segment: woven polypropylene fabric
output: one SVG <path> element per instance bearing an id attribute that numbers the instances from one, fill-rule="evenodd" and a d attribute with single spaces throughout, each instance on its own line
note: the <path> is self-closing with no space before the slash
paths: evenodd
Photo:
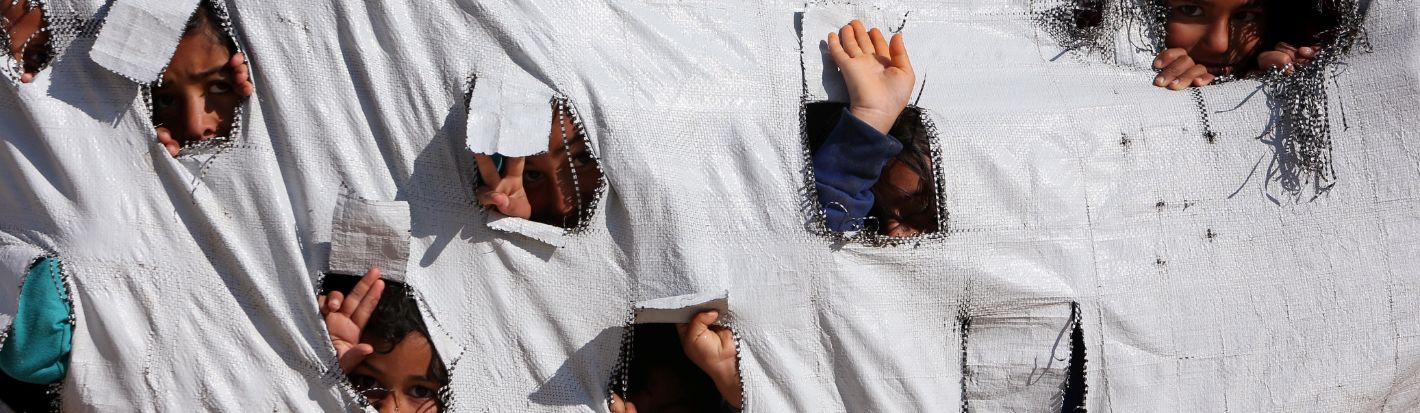
<path id="1" fill-rule="evenodd" d="M 1078 318 L 1085 340 L 1088 408 L 1098 411 L 1413 411 L 1420 405 L 1420 182 L 1417 2 L 1367 2 L 1367 43 L 1331 66 L 1326 79 L 1335 185 L 1318 193 L 1289 186 L 1276 106 L 1259 80 L 1239 80 L 1184 93 L 1154 88 L 1148 49 L 1129 49 L 1139 31 L 1120 31 L 1109 60 L 1062 49 L 1037 18 L 1042 5 L 1026 0 L 848 2 L 738 1 L 237 1 L 226 5 L 238 43 L 248 54 L 257 93 L 242 107 L 238 136 L 224 144 L 174 158 L 157 141 L 141 86 L 91 59 L 108 6 L 92 1 L 47 0 L 44 5 L 64 28 L 55 59 L 28 85 L 7 71 L 0 105 L 0 238 L 61 256 L 73 292 L 77 331 L 61 401 L 67 411 L 339 411 L 360 406 L 345 388 L 312 291 L 329 264 L 341 197 L 407 205 L 409 238 L 405 274 L 452 377 L 450 407 L 456 411 L 603 411 L 633 302 L 727 290 L 749 411 L 1034 411 L 1059 409 L 1070 356 L 1070 332 Z M 801 117 L 804 102 L 838 99 L 819 42 L 853 16 L 904 33 L 918 79 L 914 102 L 933 125 L 944 232 L 888 245 L 825 236 L 812 194 Z M 469 121 L 471 79 L 510 79 L 544 86 L 575 110 L 607 181 L 585 228 L 551 240 L 546 228 L 510 223 L 477 207 Z M 477 125 L 547 125 L 550 105 Z M 399 223 L 383 221 L 369 245 L 387 245 Z"/>

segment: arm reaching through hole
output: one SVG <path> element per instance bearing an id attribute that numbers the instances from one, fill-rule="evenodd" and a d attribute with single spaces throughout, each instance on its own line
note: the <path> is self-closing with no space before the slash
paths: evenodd
<path id="1" fill-rule="evenodd" d="M 720 394 L 728 405 L 736 410 L 743 409 L 743 399 L 741 379 L 739 372 L 737 348 L 733 332 L 730 328 L 713 324 L 719 319 L 719 312 L 714 310 L 698 313 L 689 323 L 676 324 L 676 329 L 685 354 L 695 365 L 699 367 L 711 378 Z"/>

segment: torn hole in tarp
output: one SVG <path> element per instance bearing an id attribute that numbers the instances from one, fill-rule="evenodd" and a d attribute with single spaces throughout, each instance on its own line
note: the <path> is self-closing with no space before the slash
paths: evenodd
<path id="1" fill-rule="evenodd" d="M 1324 14 L 1314 40 L 1323 45 L 1312 60 L 1304 65 L 1270 69 L 1263 80 L 1273 115 L 1272 139 L 1265 142 L 1274 148 L 1274 155 L 1268 169 L 1268 182 L 1277 182 L 1285 192 L 1298 199 L 1310 191 L 1313 199 L 1329 190 L 1335 183 L 1337 174 L 1332 164 L 1332 116 L 1327 83 L 1349 67 L 1342 59 L 1353 51 L 1370 52 L 1370 44 L 1364 28 L 1365 10 L 1358 0 L 1318 0 L 1317 8 Z M 1343 99 L 1337 99 L 1341 128 L 1349 128 Z"/>
<path id="2" fill-rule="evenodd" d="M 58 355 L 59 359 L 51 360 L 49 354 L 38 359 L 31 358 L 19 364 L 23 372 L 0 372 L 0 390 L 0 407 L 7 406 L 17 411 L 58 411 L 64 383 L 63 377 L 51 382 L 34 382 L 37 377 L 61 373 L 69 358 L 67 351 L 56 354 L 51 352 L 62 347 L 70 341 L 77 322 L 71 273 L 56 253 L 0 234 L 5 240 L 0 241 L 0 337 L 0 351 L 8 351 L 12 355 L 34 352 Z M 28 319 L 25 340 L 12 342 L 9 337 L 17 327 L 14 322 Z M 63 314 L 52 311 L 56 305 L 63 305 Z M 9 373 L 29 377 L 22 381 Z M 22 346 L 18 348 L 5 348 L 9 346 Z"/>
<path id="3" fill-rule="evenodd" d="M 446 346 L 452 341 L 442 340 L 441 334 L 432 329 L 417 293 L 404 282 L 385 280 L 378 301 L 362 327 L 359 323 L 358 310 L 344 308 L 370 297 L 372 289 L 361 285 L 361 277 L 332 273 L 324 276 L 318 304 L 337 355 L 335 371 L 341 371 L 346 378 L 342 385 L 363 399 L 367 404 L 380 410 L 394 406 L 416 406 L 415 411 L 444 411 L 452 398 L 448 388 L 452 362 L 442 355 L 451 350 L 461 355 L 461 348 Z M 340 359 L 342 348 L 367 345 L 374 351 L 349 364 Z M 342 298 L 341 309 L 326 308 L 332 298 Z"/>
<path id="4" fill-rule="evenodd" d="M 1020 300 L 983 307 L 959 306 L 956 325 L 960 337 L 962 411 L 967 412 L 1021 411 L 1072 411 L 1064 408 L 1078 405 L 1076 397 L 1082 400 L 1084 388 L 1072 384 L 1083 384 L 1084 348 L 1079 306 L 1074 302 L 1035 299 Z M 1073 371 L 1081 374 L 1072 377 Z"/>
<path id="5" fill-rule="evenodd" d="M 214 0 L 195 3 L 180 25 L 171 28 L 172 19 L 154 23 L 152 16 L 132 16 L 148 9 L 136 6 L 121 7 L 116 3 L 91 55 L 97 62 L 108 53 L 131 52 L 137 55 L 108 63 L 104 66 L 142 84 L 142 100 L 154 129 L 155 138 L 167 151 L 170 156 L 179 157 L 197 176 L 201 176 L 215 156 L 234 146 L 241 133 L 244 108 L 253 92 L 250 67 L 238 42 L 230 15 L 222 3 Z M 161 48 L 162 42 L 139 44 L 130 39 L 125 42 L 106 38 L 149 32 L 109 30 L 123 22 L 151 24 L 162 40 L 171 37 L 175 40 L 169 50 Z M 156 81 L 141 72 L 151 67 L 158 67 Z"/>
<path id="6" fill-rule="evenodd" d="M 497 230 L 518 233 L 554 246 L 564 245 L 563 238 L 586 230 L 605 190 L 606 181 L 594 150 L 594 146 L 576 109 L 567 98 L 554 95 L 542 86 L 517 86 L 512 82 L 473 78 L 468 93 L 468 149 L 475 158 L 478 174 L 475 191 L 479 202 L 489 210 L 489 226 Z"/>
<path id="7" fill-rule="evenodd" d="M 1155 56 L 1170 48 L 1189 49 L 1189 57 L 1197 62 L 1233 61 L 1225 67 L 1209 68 L 1216 76 L 1209 86 L 1246 78 L 1258 79 L 1263 83 L 1273 112 L 1270 145 L 1275 149 L 1267 177 L 1297 199 L 1308 191 L 1316 197 L 1331 189 L 1337 175 L 1331 164 L 1332 130 L 1327 81 L 1346 65 L 1341 59 L 1357 50 L 1369 53 L 1370 47 L 1364 26 L 1368 3 L 1358 0 L 1263 1 L 1242 11 L 1260 15 L 1253 26 L 1230 29 L 1230 40 L 1237 45 L 1226 57 L 1206 55 L 1186 47 L 1202 23 L 1192 22 L 1188 14 L 1224 6 L 1172 0 L 1114 1 L 1098 0 L 1032 1 L 1032 13 L 1038 25 L 1068 52 L 1074 48 L 1098 52 L 1117 61 L 1121 54 L 1114 41 L 1122 34 L 1137 51 L 1146 51 Z M 1211 125 L 1209 109 L 1197 86 L 1191 91 L 1201 118 L 1203 139 L 1212 144 L 1220 138 Z M 1346 122 L 1343 103 L 1339 108 L 1343 128 Z M 1310 48 L 1312 56 L 1308 59 L 1301 50 Z"/>
<path id="8" fill-rule="evenodd" d="M 612 412 L 640 411 L 645 412 L 665 411 L 710 412 L 742 411 L 747 403 L 745 399 L 741 358 L 741 339 L 732 326 L 728 304 L 728 292 L 721 291 L 643 301 L 633 305 L 634 310 L 623 333 L 621 353 L 610 383 L 609 405 Z"/>
<path id="9" fill-rule="evenodd" d="M 813 102 L 803 105 L 803 136 L 808 177 L 805 206 L 817 232 L 840 241 L 855 241 L 878 246 L 898 245 L 945 235 L 948 215 L 941 196 L 945 189 L 935 126 L 922 108 L 908 105 L 886 135 L 894 141 L 873 142 L 852 139 L 854 120 L 845 118 L 847 104 L 831 102 Z M 865 190 L 862 175 L 851 172 L 866 167 L 858 164 L 873 156 L 882 161 L 876 181 Z M 876 169 L 878 164 L 866 166 Z"/>
<path id="10" fill-rule="evenodd" d="M 1086 398 L 1088 391 L 1086 378 L 1087 357 L 1080 305 L 1072 302 L 1072 318 L 1070 331 L 1069 352 L 1069 362 L 1067 372 L 1067 380 L 1062 385 L 1062 413 L 1087 413 Z"/>
<path id="11" fill-rule="evenodd" d="M 50 18 L 42 1 L 36 0 L 0 0 L 0 39 L 7 48 L 8 70 L 20 82 L 29 83 L 50 63 L 57 54 L 55 49 Z"/>

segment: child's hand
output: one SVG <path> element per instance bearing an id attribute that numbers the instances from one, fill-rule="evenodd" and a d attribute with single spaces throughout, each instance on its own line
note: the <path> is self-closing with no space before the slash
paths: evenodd
<path id="1" fill-rule="evenodd" d="M 44 25 L 43 7 L 31 7 L 29 0 L 11 0 L 0 2 L 0 15 L 7 23 L 3 29 L 6 30 L 10 44 L 3 45 L 11 57 L 21 65 L 20 82 L 25 83 L 31 83 L 37 74 L 39 67 L 41 56 L 45 51 L 50 40 L 50 31 L 42 30 Z"/>
<path id="2" fill-rule="evenodd" d="M 1304 47 L 1298 48 L 1284 42 L 1279 42 L 1274 50 L 1261 53 L 1258 58 L 1259 67 L 1265 70 L 1269 70 L 1273 68 L 1281 69 L 1286 74 L 1290 75 L 1295 71 L 1295 67 L 1307 65 L 1316 57 L 1320 50 L 1318 47 Z"/>
<path id="3" fill-rule="evenodd" d="M 1177 91 L 1193 86 L 1201 87 L 1209 84 L 1217 78 L 1208 72 L 1207 66 L 1195 63 L 1185 50 L 1181 48 L 1170 48 L 1161 52 L 1153 63 L 1153 67 L 1162 72 L 1154 79 L 1154 86 L 1162 87 Z"/>
<path id="4" fill-rule="evenodd" d="M 714 382 L 721 395 L 729 405 L 737 409 L 742 408 L 742 391 L 737 361 L 737 350 L 732 331 L 727 327 L 711 325 L 720 317 L 718 311 L 710 310 L 697 314 L 689 323 L 677 324 L 676 327 L 685 355 L 697 366 L 707 373 Z"/>
<path id="5" fill-rule="evenodd" d="M 477 198 L 480 205 L 494 207 L 501 213 L 508 216 L 528 219 L 531 215 L 531 206 L 524 190 L 523 183 L 523 175 L 525 158 L 505 158 L 505 171 L 500 175 L 494 162 L 490 156 L 480 154 L 475 157 L 484 185 L 477 190 Z"/>
<path id="6" fill-rule="evenodd" d="M 158 141 L 165 147 L 172 157 L 177 157 L 181 149 L 181 143 L 174 139 L 170 131 L 165 126 L 158 126 L 156 130 Z"/>
<path id="7" fill-rule="evenodd" d="M 377 268 L 372 267 L 353 288 L 348 296 L 336 291 L 320 298 L 320 308 L 338 358 L 340 367 L 344 373 L 349 373 L 357 367 L 364 358 L 374 352 L 374 348 L 369 344 L 359 342 L 362 331 L 379 302 L 384 286 Z"/>
<path id="8" fill-rule="evenodd" d="M 610 413 L 637 413 L 637 409 L 633 403 L 626 401 L 618 395 L 613 392 L 610 404 Z"/>
<path id="9" fill-rule="evenodd" d="M 249 67 L 245 63 L 245 59 L 243 53 L 234 53 L 228 64 L 233 69 L 234 75 L 234 89 L 238 95 L 245 97 L 251 96 L 254 92 L 254 86 L 250 79 Z"/>
<path id="10" fill-rule="evenodd" d="M 850 98 L 850 112 L 856 117 L 883 133 L 887 133 L 907 104 L 915 84 L 915 75 L 909 60 L 901 33 L 893 35 L 890 46 L 878 28 L 866 32 L 860 20 L 854 20 L 849 24 L 844 26 L 839 34 L 829 33 L 827 41 L 831 57 L 844 77 Z"/>

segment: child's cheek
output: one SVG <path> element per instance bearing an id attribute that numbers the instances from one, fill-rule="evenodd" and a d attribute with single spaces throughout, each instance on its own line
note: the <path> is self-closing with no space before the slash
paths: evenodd
<path id="1" fill-rule="evenodd" d="M 1190 49 L 1193 45 L 1197 43 L 1205 29 L 1202 25 L 1177 22 L 1171 22 L 1165 25 L 1165 42 L 1166 48 L 1177 48 Z"/>

